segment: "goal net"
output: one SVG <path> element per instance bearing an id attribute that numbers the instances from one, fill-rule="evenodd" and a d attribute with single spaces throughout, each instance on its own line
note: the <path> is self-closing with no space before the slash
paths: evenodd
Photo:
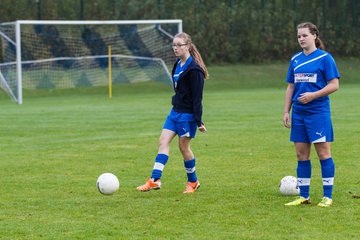
<path id="1" fill-rule="evenodd" d="M 108 85 L 110 67 L 112 84 L 154 81 L 172 82 L 169 70 L 175 59 L 171 46 L 173 36 L 177 33 L 182 31 L 182 20 L 134 20 L 132 21 L 19 21 L 0 24 L 0 87 L 5 91 L 18 103 L 22 104 L 22 89 L 53 89 L 104 86 Z"/>

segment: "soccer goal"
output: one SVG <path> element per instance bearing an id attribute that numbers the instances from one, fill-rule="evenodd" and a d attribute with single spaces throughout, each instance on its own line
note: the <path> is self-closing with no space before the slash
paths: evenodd
<path id="1" fill-rule="evenodd" d="M 175 59 L 171 46 L 173 36 L 182 31 L 182 20 L 176 19 L 172 20 L 140 20 L 118 21 L 33 21 L 23 20 L 0 24 L 0 88 L 7 92 L 11 98 L 19 104 L 23 102 L 22 89 L 50 89 L 105 86 L 111 84 L 155 81 L 172 82 L 169 70 Z"/>

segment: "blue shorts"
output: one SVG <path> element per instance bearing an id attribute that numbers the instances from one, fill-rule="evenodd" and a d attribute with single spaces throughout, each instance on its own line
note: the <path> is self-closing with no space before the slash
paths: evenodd
<path id="1" fill-rule="evenodd" d="M 330 113 L 325 113 L 315 114 L 304 116 L 297 114 L 293 112 L 292 115 L 292 124 L 290 136 L 290 141 L 297 142 L 313 143 L 328 142 L 334 142 L 334 137 L 332 123 Z"/>
<path id="2" fill-rule="evenodd" d="M 196 133 L 197 129 L 197 125 L 195 121 L 182 121 L 180 122 L 176 121 L 168 116 L 164 124 L 163 129 L 167 129 L 172 131 L 176 133 L 179 137 L 188 137 L 195 138 Z"/>

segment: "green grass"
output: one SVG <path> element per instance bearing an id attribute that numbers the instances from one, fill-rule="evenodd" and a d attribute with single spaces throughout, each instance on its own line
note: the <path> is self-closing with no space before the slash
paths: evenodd
<path id="1" fill-rule="evenodd" d="M 264 66 L 223 66 L 210 68 L 211 79 L 207 83 L 204 95 L 204 120 L 208 129 L 208 135 L 199 133 L 191 145 L 197 157 L 197 171 L 202 187 L 194 195 L 185 195 L 181 193 L 185 186 L 186 176 L 176 140 L 172 144 L 171 155 L 162 177 L 163 186 L 160 191 L 141 193 L 134 190 L 150 175 L 163 122 L 170 108 L 171 87 L 152 83 L 115 87 L 113 100 L 108 99 L 104 89 L 43 92 L 26 92 L 23 106 L 14 105 L 3 93 L 0 98 L 0 239 L 357 239 L 360 233 L 358 226 L 360 219 L 360 200 L 351 198 L 349 191 L 360 194 L 359 170 L 360 102 L 360 84 L 343 84 L 338 92 L 331 95 L 335 140 L 331 150 L 336 166 L 334 205 L 329 209 L 321 209 L 315 206 L 322 196 L 321 175 L 320 168 L 316 155 L 312 151 L 313 169 L 311 196 L 315 203 L 309 206 L 285 207 L 284 203 L 291 201 L 294 197 L 281 196 L 278 191 L 279 180 L 286 175 L 295 175 L 296 161 L 293 145 L 289 141 L 289 131 L 282 126 L 282 117 L 285 86 L 283 82 L 286 63 Z M 98 193 L 95 184 L 97 177 L 104 172 L 111 172 L 118 176 L 121 185 L 119 191 L 111 196 L 104 196 Z M 355 70 L 349 70 L 347 78 L 353 83 L 359 81 Z"/>

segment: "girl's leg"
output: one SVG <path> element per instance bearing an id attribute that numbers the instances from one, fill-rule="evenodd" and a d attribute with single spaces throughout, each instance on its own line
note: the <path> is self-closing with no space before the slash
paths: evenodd
<path id="1" fill-rule="evenodd" d="M 323 183 L 324 197 L 326 197 L 330 199 L 332 199 L 333 184 L 334 182 L 335 168 L 334 162 L 331 156 L 330 146 L 330 142 L 323 142 L 321 143 L 315 143 L 314 145 L 321 163 L 322 179 Z"/>
<path id="2" fill-rule="evenodd" d="M 163 129 L 159 140 L 159 147 L 157 157 L 156 155 L 154 166 L 152 172 L 151 178 L 147 180 L 145 184 L 138 187 L 137 186 L 137 190 L 142 191 L 156 190 L 161 188 L 161 183 L 160 179 L 162 175 L 162 173 L 166 163 L 167 163 L 170 149 L 170 144 L 172 140 L 176 135 L 176 133 L 172 131 L 167 129 Z"/>
<path id="3" fill-rule="evenodd" d="M 200 184 L 197 178 L 196 173 L 196 161 L 193 153 L 190 147 L 190 143 L 191 139 L 190 137 L 180 137 L 179 140 L 179 148 L 182 154 L 184 160 L 184 164 L 188 180 L 187 181 L 186 188 L 184 192 L 185 193 L 192 193 L 196 191 L 200 186 Z"/>
<path id="4" fill-rule="evenodd" d="M 172 131 L 167 129 L 163 129 L 161 135 L 160 134 L 158 153 L 155 159 L 155 162 L 152 173 L 151 178 L 155 181 L 161 178 L 163 170 L 168 160 L 169 156 L 170 148 L 170 144 L 172 140 L 176 135 L 176 133 Z"/>
<path id="5" fill-rule="evenodd" d="M 297 172 L 298 183 L 300 190 L 300 196 L 306 199 L 310 197 L 309 189 L 310 191 L 311 170 L 312 170 L 310 158 L 311 143 L 294 142 L 295 145 L 296 153 L 298 161 Z"/>
<path id="6" fill-rule="evenodd" d="M 190 147 L 190 144 L 191 138 L 187 137 L 179 137 L 179 148 L 182 155 L 183 156 L 184 164 L 188 179 L 188 182 L 196 182 L 197 180 L 196 174 L 195 159 L 194 155 Z"/>

